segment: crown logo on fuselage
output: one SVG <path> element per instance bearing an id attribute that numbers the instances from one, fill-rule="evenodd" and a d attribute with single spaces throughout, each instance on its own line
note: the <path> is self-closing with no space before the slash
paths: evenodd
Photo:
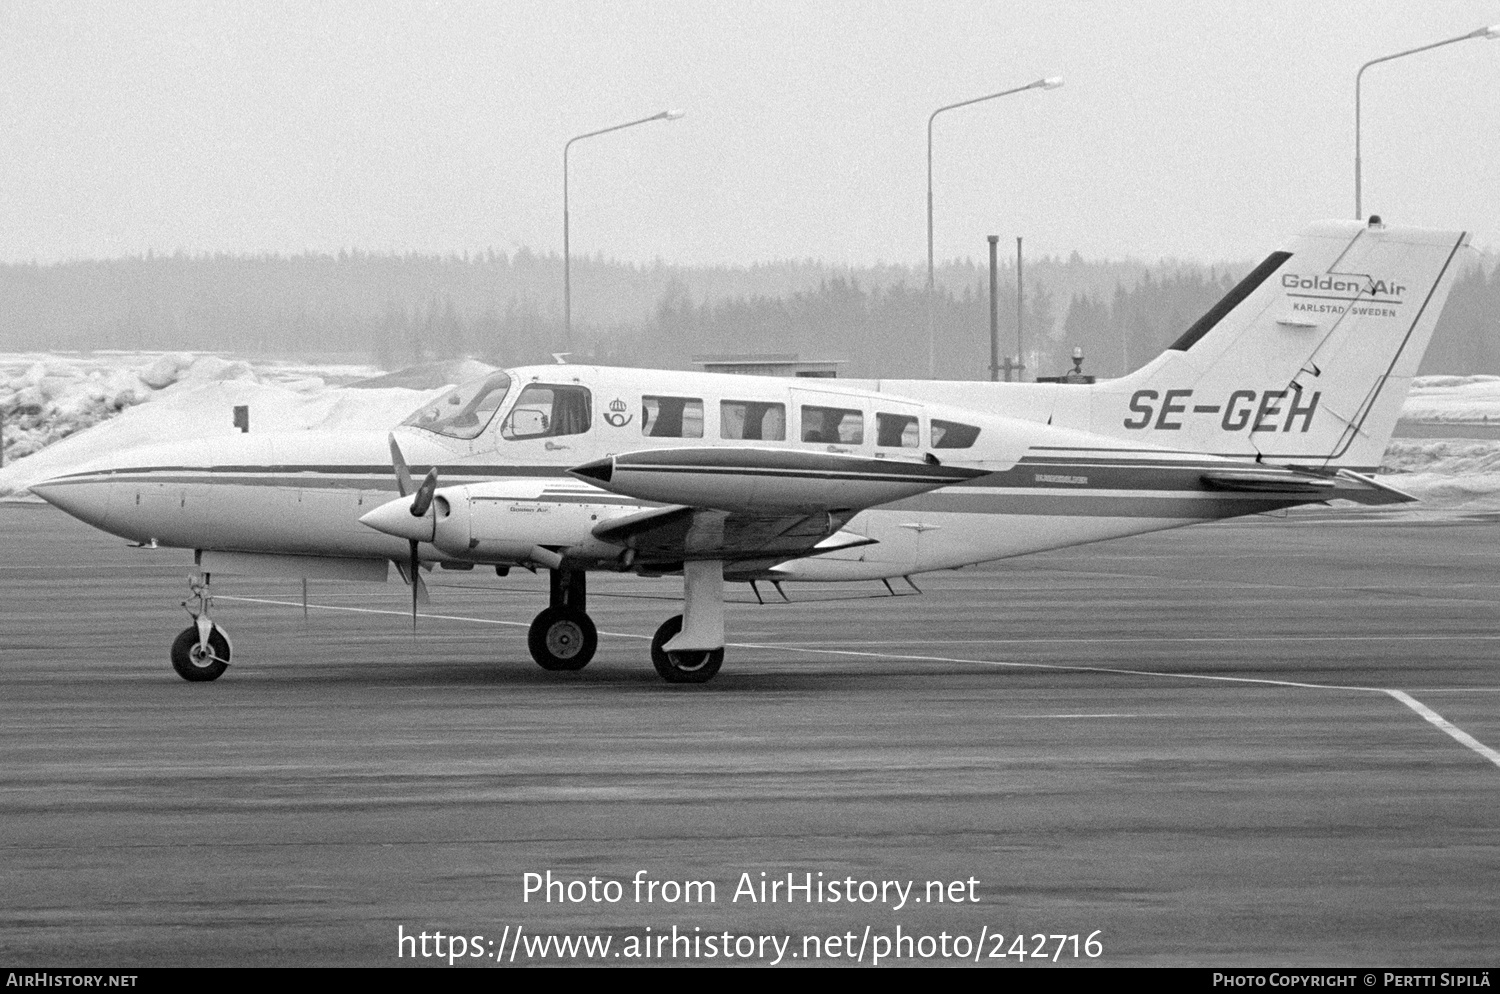
<path id="1" fill-rule="evenodd" d="M 616 428 L 623 427 L 631 421 L 633 416 L 627 413 L 627 404 L 621 399 L 617 398 L 608 404 L 610 413 L 603 414 L 602 416 L 606 423 Z"/>

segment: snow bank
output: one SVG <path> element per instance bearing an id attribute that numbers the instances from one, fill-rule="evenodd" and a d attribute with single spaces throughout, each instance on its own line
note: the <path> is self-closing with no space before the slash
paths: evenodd
<path id="1" fill-rule="evenodd" d="M 188 353 L 146 354 L 112 353 L 59 355 L 39 353 L 0 354 L 0 416 L 3 420 L 4 463 L 8 465 L 154 397 L 160 392 L 179 385 L 237 381 L 277 385 L 300 393 L 322 390 L 332 382 L 341 383 L 382 374 L 374 367 L 352 365 L 317 367 L 296 363 L 256 363 Z"/>
<path id="2" fill-rule="evenodd" d="M 1500 425 L 1500 376 L 1473 375 L 1469 376 L 1425 376 L 1415 378 L 1402 411 L 1402 420 L 1435 423 L 1491 422 Z"/>
<path id="3" fill-rule="evenodd" d="M 1465 439 L 1397 439 L 1392 440 L 1385 453 L 1380 469 L 1381 479 L 1419 498 L 1427 509 L 1460 509 L 1474 511 L 1500 508 L 1500 441 Z"/>
<path id="4" fill-rule="evenodd" d="M 3 420 L 4 467 L 0 469 L 0 496 L 19 495 L 30 485 L 101 456 L 146 444 L 233 433 L 233 407 L 248 405 L 252 432 L 392 427 L 441 390 L 389 386 L 355 390 L 344 385 L 384 374 L 378 368 L 354 365 L 320 366 L 310 364 L 232 360 L 212 355 L 172 354 L 0 355 L 0 416 Z M 463 371 L 482 375 L 492 368 L 474 362 Z"/>
<path id="5" fill-rule="evenodd" d="M 1467 512 L 1500 509 L 1500 440 L 1450 437 L 1446 438 L 1394 438 L 1383 456 L 1380 473 L 1390 484 L 1421 498 L 1423 510 L 1461 510 Z M 1415 377 L 1401 414 L 1402 422 L 1446 426 L 1445 434 L 1461 436 L 1465 427 L 1500 427 L 1500 375 L 1452 375 Z"/>

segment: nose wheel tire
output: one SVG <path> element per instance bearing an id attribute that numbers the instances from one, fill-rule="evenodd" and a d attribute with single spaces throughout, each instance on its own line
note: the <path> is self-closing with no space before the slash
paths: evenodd
<path id="1" fill-rule="evenodd" d="M 596 651 L 598 639 L 595 625 L 586 613 L 566 607 L 549 607 L 538 614 L 531 625 L 528 634 L 528 647 L 533 658 L 542 668 L 551 671 L 577 671 L 585 667 Z"/>
<path id="2" fill-rule="evenodd" d="M 231 649 L 227 638 L 216 627 L 208 636 L 206 653 L 200 645 L 199 631 L 195 625 L 187 628 L 178 635 L 172 644 L 170 656 L 174 670 L 184 679 L 193 682 L 213 681 L 221 676 L 226 669 L 230 659 Z"/>
<path id="3" fill-rule="evenodd" d="M 680 614 L 669 619 L 659 627 L 651 643 L 651 658 L 656 671 L 665 681 L 673 683 L 704 683 L 711 679 L 720 669 L 724 656 L 724 649 L 667 652 L 662 647 L 682 630 L 683 618 Z"/>

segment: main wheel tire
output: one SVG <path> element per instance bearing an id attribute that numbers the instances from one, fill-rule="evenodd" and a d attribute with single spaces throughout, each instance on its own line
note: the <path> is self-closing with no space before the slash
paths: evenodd
<path id="1" fill-rule="evenodd" d="M 665 681 L 673 683 L 704 683 L 711 679 L 720 669 L 724 656 L 724 649 L 668 652 L 662 647 L 682 630 L 683 616 L 678 615 L 668 619 L 659 627 L 651 643 L 651 658 L 656 671 Z"/>
<path id="2" fill-rule="evenodd" d="M 208 652 L 204 652 L 199 643 L 199 633 L 195 624 L 181 632 L 173 642 L 170 653 L 171 662 L 174 669 L 183 679 L 192 682 L 212 681 L 221 676 L 226 669 L 230 659 L 231 649 L 226 637 L 216 626 L 210 633 L 207 640 Z"/>
<path id="3" fill-rule="evenodd" d="M 528 631 L 528 647 L 533 658 L 542 668 L 551 671 L 577 671 L 585 667 L 592 658 L 597 648 L 598 639 L 595 625 L 586 613 L 568 607 L 549 607 L 537 615 Z"/>

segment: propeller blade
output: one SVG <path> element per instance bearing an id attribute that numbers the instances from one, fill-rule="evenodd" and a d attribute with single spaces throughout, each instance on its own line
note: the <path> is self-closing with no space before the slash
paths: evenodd
<path id="1" fill-rule="evenodd" d="M 420 604 L 430 604 L 431 600 L 427 586 L 421 576 L 422 567 L 419 560 L 416 578 L 417 596 Z M 409 557 L 394 561 L 394 565 L 403 583 L 412 584 L 411 561 Z"/>
<path id="2" fill-rule="evenodd" d="M 393 465 L 399 494 L 404 497 L 416 491 L 411 507 L 412 517 L 423 518 L 431 508 L 437 483 L 437 467 L 431 468 L 419 487 L 414 485 L 410 471 L 393 433 L 388 436 Z M 409 559 L 404 572 L 412 592 L 412 621 L 414 634 L 417 629 L 418 604 L 431 601 L 420 573 L 419 541 L 409 540 Z"/>
<path id="3" fill-rule="evenodd" d="M 412 516 L 420 518 L 426 515 L 431 506 L 437 484 L 437 467 L 432 467 L 418 488 L 410 509 Z"/>
<path id="4" fill-rule="evenodd" d="M 411 580 L 412 604 L 412 622 L 414 635 L 417 630 L 418 601 L 420 580 L 419 563 L 419 543 L 414 540 L 409 542 L 410 550 L 409 569 Z"/>
<path id="5" fill-rule="evenodd" d="M 416 488 L 413 483 L 412 477 L 393 433 L 388 436 L 394 470 L 396 475 L 399 495 L 404 496 L 412 493 Z"/>

